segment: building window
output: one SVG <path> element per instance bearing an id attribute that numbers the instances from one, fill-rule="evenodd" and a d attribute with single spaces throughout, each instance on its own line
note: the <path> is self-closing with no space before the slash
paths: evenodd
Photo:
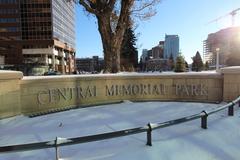
<path id="1" fill-rule="evenodd" d="M 19 30 L 19 28 L 17 27 L 0 27 L 0 32 L 18 32 Z"/>
<path id="2" fill-rule="evenodd" d="M 19 22 L 19 19 L 17 18 L 0 18 L 0 23 L 14 23 Z"/>
<path id="3" fill-rule="evenodd" d="M 0 0 L 0 4 L 16 4 L 17 2 L 17 0 Z"/>
<path id="4" fill-rule="evenodd" d="M 5 9 L 1 8 L 0 10 L 0 14 L 17 14 L 18 13 L 18 9 Z M 0 2 L 0 4 L 1 4 L 1 3 Z"/>

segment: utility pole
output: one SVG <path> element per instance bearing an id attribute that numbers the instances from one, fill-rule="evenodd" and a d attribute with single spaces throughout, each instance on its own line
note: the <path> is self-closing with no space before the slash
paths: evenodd
<path id="1" fill-rule="evenodd" d="M 219 50 L 221 49 L 217 48 L 216 49 L 216 70 L 218 73 L 219 69 Z"/>

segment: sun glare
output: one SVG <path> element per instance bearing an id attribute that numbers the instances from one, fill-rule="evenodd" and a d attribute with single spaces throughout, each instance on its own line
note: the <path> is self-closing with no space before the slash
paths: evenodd
<path id="1" fill-rule="evenodd" d="M 236 26 L 240 26 L 240 15 L 237 15 L 235 19 L 235 24 Z M 239 14 L 240 14 L 240 13 L 239 12 Z"/>
<path id="2" fill-rule="evenodd" d="M 227 18 L 226 18 L 222 20 L 222 24 L 224 28 L 231 27 L 232 23 L 231 24 L 231 19 Z"/>

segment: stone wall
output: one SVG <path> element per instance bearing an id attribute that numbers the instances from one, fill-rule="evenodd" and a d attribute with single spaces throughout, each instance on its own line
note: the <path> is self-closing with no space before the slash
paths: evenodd
<path id="1" fill-rule="evenodd" d="M 2 118 L 9 117 L 21 114 L 21 106 L 20 82 L 23 76 L 24 75 L 20 72 L 10 71 L 0 71 L 0 119 Z"/>
<path id="2" fill-rule="evenodd" d="M 77 75 L 26 77 L 22 77 L 22 72 L 14 72 L 0 71 L 0 118 L 3 118 L 13 116 L 20 114 L 28 114 L 73 106 L 84 106 L 93 105 L 116 102 L 123 100 L 140 101 L 151 101 L 155 100 L 166 101 L 185 101 L 208 102 L 220 102 L 223 100 L 227 101 L 232 100 L 239 95 L 240 81 L 240 69 L 232 68 L 224 68 L 221 73 L 211 72 L 205 72 L 196 73 L 192 72 L 188 73 L 176 73 L 168 74 L 164 73 L 154 74 L 123 74 L 83 75 Z"/>
<path id="3" fill-rule="evenodd" d="M 227 102 L 230 101 L 231 101 L 239 96 L 240 96 L 240 67 L 238 66 L 236 67 L 229 67 L 221 69 L 221 73 L 224 75 L 223 82 L 223 90 L 224 88 L 223 100 Z"/>
<path id="4" fill-rule="evenodd" d="M 191 74 L 181 73 L 183 74 L 161 75 L 142 75 L 144 74 L 136 75 L 106 75 L 71 76 L 25 77 L 21 82 L 21 106 L 23 113 L 30 113 L 48 110 L 48 109 L 59 108 L 69 106 L 73 106 L 90 105 L 114 102 L 122 100 L 142 101 L 147 100 L 164 100 L 171 101 L 175 100 L 180 101 L 191 101 L 218 102 L 222 100 L 222 79 L 221 75 L 216 73 L 212 74 Z"/>

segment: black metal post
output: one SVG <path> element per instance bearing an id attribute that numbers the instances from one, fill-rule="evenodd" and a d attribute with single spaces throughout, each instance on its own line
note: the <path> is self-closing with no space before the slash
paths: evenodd
<path id="1" fill-rule="evenodd" d="M 56 137 L 55 142 L 55 148 L 56 156 L 56 160 L 59 160 L 59 156 L 58 143 L 58 137 Z"/>
<path id="2" fill-rule="evenodd" d="M 147 126 L 148 126 L 147 135 L 147 141 L 146 145 L 151 146 L 152 146 L 152 136 L 151 131 L 152 133 L 152 128 L 150 123 L 148 123 Z"/>
<path id="3" fill-rule="evenodd" d="M 228 107 L 228 116 L 234 116 L 234 104 L 232 104 L 232 105 Z"/>
<path id="4" fill-rule="evenodd" d="M 239 100 L 238 105 L 240 108 L 240 102 Z"/>
<path id="5" fill-rule="evenodd" d="M 202 116 L 201 119 L 201 128 L 203 129 L 207 129 L 207 120 L 208 114 L 204 111 L 202 111 L 202 113 L 206 114 Z"/>

